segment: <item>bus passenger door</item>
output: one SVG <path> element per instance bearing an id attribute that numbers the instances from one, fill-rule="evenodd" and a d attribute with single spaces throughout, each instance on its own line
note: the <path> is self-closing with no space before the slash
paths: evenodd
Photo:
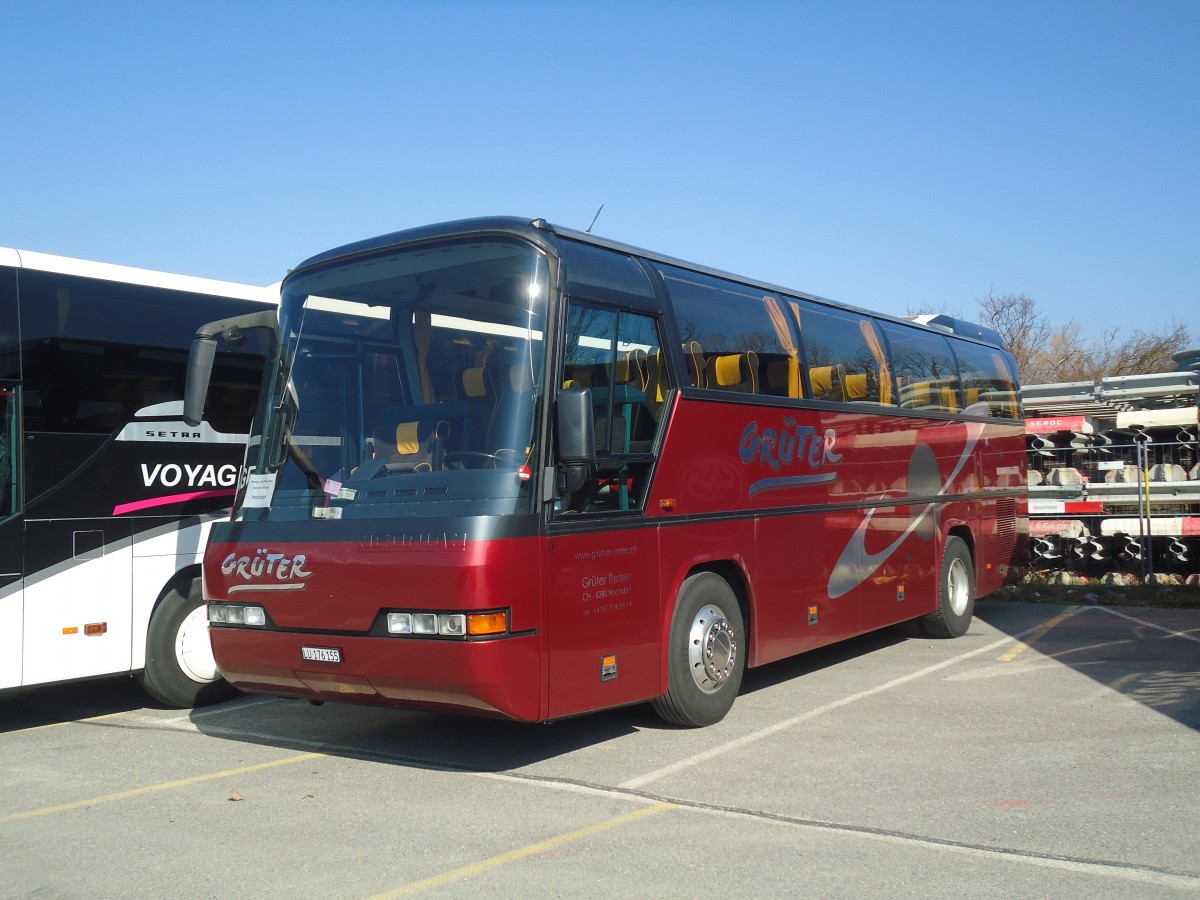
<path id="1" fill-rule="evenodd" d="M 2 385 L 0 389 L 0 690 L 21 685 L 22 667 L 23 599 L 22 561 L 24 521 L 20 514 L 18 453 L 20 446 L 17 424 L 19 407 L 17 385 Z"/>
<path id="2" fill-rule="evenodd" d="M 659 530 L 643 517 L 664 421 L 669 382 L 663 367 L 656 319 L 647 315 L 573 301 L 568 313 L 562 382 L 590 390 L 598 458 L 581 490 L 556 502 L 548 532 L 545 560 L 548 590 L 549 714 L 551 718 L 644 700 L 657 695 L 661 682 L 662 599 L 659 595 Z"/>

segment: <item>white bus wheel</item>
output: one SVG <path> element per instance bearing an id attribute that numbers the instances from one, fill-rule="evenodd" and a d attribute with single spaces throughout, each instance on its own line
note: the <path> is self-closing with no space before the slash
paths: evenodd
<path id="1" fill-rule="evenodd" d="M 214 661 L 208 634 L 207 614 L 198 579 L 193 579 L 185 596 L 174 587 L 167 591 L 152 615 L 147 633 L 146 664 L 138 679 L 145 691 L 157 701 L 174 708 L 188 708 L 206 705 L 228 699 L 236 691 L 222 679 Z"/>

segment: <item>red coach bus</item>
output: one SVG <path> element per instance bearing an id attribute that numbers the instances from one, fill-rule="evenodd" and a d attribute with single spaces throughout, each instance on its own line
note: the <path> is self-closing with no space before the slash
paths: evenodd
<path id="1" fill-rule="evenodd" d="M 994 332 L 947 317 L 915 322 L 869 313 L 537 221 L 495 217 L 423 227 L 348 245 L 304 261 L 283 283 L 277 337 L 231 520 L 213 526 L 203 568 L 214 654 L 224 677 L 243 690 L 306 698 L 544 720 L 648 700 L 667 721 L 693 727 L 719 721 L 733 704 L 745 669 L 914 618 L 930 636 L 961 636 L 970 624 L 975 599 L 1013 578 L 1026 553 L 1025 447 L 1014 361 Z M 222 335 L 236 340 L 259 319 L 212 322 L 194 341 L 185 421 L 199 419 L 207 360 Z"/>

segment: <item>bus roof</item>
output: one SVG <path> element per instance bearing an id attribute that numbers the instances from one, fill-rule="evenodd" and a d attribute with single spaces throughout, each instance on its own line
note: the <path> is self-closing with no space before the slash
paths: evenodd
<path id="1" fill-rule="evenodd" d="M 31 251 L 0 247 L 0 266 L 62 274 L 193 293 L 216 295 L 266 303 L 277 304 L 279 295 L 278 284 L 264 287 L 92 261 Z"/>
<path id="2" fill-rule="evenodd" d="M 313 266 L 410 242 L 491 233 L 521 237 L 550 250 L 556 249 L 554 240 L 547 235 L 585 243 L 653 261 L 736 282 L 766 291 L 801 298 L 832 307 L 932 331 L 952 334 L 989 345 L 1007 349 L 1004 339 L 993 329 L 946 315 L 929 315 L 910 318 L 895 316 L 854 306 L 830 299 L 681 259 L 550 223 L 543 219 L 528 219 L 511 216 L 495 216 L 463 219 L 415 227 L 366 239 L 329 250 L 304 260 L 287 277 Z"/>

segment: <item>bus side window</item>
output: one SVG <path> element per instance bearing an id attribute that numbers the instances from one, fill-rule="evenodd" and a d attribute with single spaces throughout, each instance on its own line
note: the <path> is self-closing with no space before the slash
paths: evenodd
<path id="1" fill-rule="evenodd" d="M 1012 419 L 1021 418 L 1018 389 L 1015 376 L 1016 366 L 1010 355 L 995 348 L 981 346 L 963 341 L 955 341 L 954 352 L 960 368 L 965 399 L 965 411 L 970 414 Z"/>
<path id="2" fill-rule="evenodd" d="M 887 383 L 887 361 L 872 323 L 858 314 L 806 303 L 803 307 L 801 336 L 807 364 L 807 373 L 813 399 L 844 403 L 891 404 L 891 392 Z"/>
<path id="3" fill-rule="evenodd" d="M 17 512 L 18 454 L 19 445 L 16 432 L 17 412 L 18 401 L 15 388 L 0 388 L 0 518 L 10 515 Z"/>
<path id="4" fill-rule="evenodd" d="M 891 358 L 902 407 L 917 410 L 953 413 L 963 408 L 959 398 L 959 382 L 957 365 L 947 337 L 920 329 L 892 323 L 881 323 L 891 350 Z"/>
<path id="5" fill-rule="evenodd" d="M 793 329 L 799 320 L 798 306 L 792 301 L 764 294 L 759 290 L 733 281 L 660 264 L 659 269 L 675 309 L 691 386 L 725 392 L 800 397 L 799 357 Z"/>

